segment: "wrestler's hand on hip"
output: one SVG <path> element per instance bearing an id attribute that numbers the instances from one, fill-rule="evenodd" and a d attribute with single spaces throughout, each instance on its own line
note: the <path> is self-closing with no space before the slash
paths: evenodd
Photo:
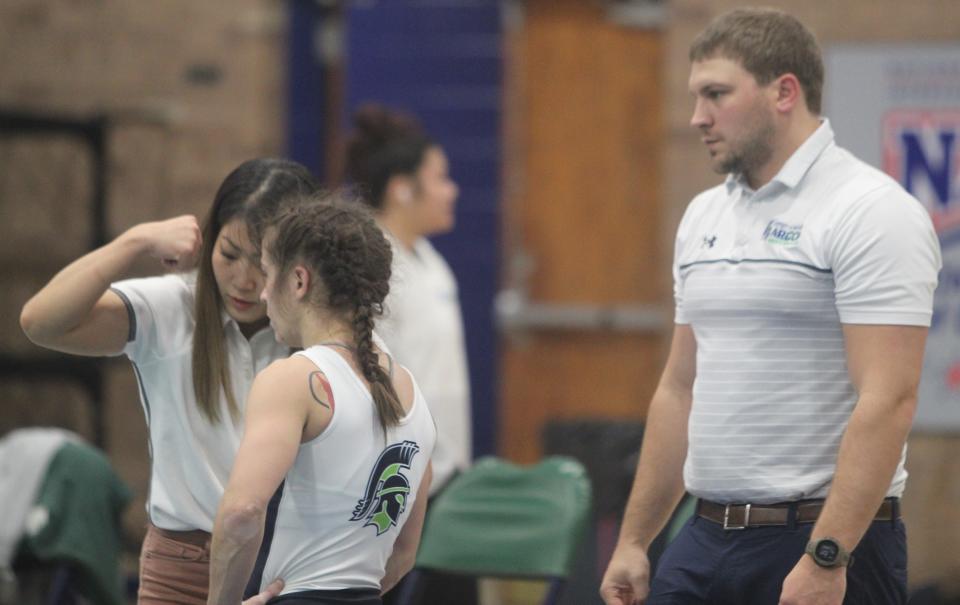
<path id="1" fill-rule="evenodd" d="M 626 544 L 618 544 L 605 573 L 600 588 L 600 595 L 606 605 L 641 605 L 645 603 L 649 590 L 649 575 L 650 567 L 648 558 L 644 549 L 638 546 Z"/>
<path id="2" fill-rule="evenodd" d="M 804 555 L 784 580 L 779 605 L 842 605 L 846 588 L 846 567 L 828 568 L 819 567 L 810 557 Z"/>
<path id="3" fill-rule="evenodd" d="M 242 605 L 265 605 L 273 598 L 279 595 L 284 586 L 284 583 L 282 579 L 276 579 L 270 584 L 260 593 L 248 599 L 243 601 Z"/>

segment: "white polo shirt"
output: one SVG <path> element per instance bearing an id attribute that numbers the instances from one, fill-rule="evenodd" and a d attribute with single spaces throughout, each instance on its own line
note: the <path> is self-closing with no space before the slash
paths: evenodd
<path id="1" fill-rule="evenodd" d="M 768 503 L 826 496 L 833 478 L 840 441 L 858 397 L 847 373 L 842 323 L 929 326 L 934 292 L 941 263 L 939 244 L 927 211 L 892 179 L 837 146 L 826 119 L 769 183 L 754 192 L 741 180 L 730 175 L 725 183 L 695 197 L 678 228 L 674 265 L 676 324 L 691 324 L 697 343 L 697 369 L 688 432 L 689 446 L 683 474 L 688 492 L 718 502 Z M 899 496 L 905 487 L 905 448 L 887 495 Z"/>
<path id="2" fill-rule="evenodd" d="M 437 444 L 433 457 L 433 472 L 432 493 L 443 486 L 457 470 L 464 470 L 472 459 L 472 427 L 468 371 L 462 319 L 457 285 L 450 267 L 426 238 L 419 238 L 411 251 L 387 233 L 394 253 L 390 293 L 385 303 L 384 317 L 378 324 L 378 330 L 397 361 L 406 366 L 417 379 L 438 428 Z"/>
<path id="3" fill-rule="evenodd" d="M 242 414 L 235 423 L 231 420 L 226 400 L 222 393 L 219 404 L 221 424 L 211 425 L 197 407 L 192 380 L 192 341 L 194 330 L 194 276 L 169 275 L 118 282 L 111 287 L 127 304 L 131 319 L 130 335 L 123 352 L 132 361 L 139 385 L 141 400 L 148 426 L 151 458 L 151 478 L 147 509 L 151 522 L 158 527 L 170 530 L 212 530 L 214 518 L 230 474 L 243 429 Z M 242 413 L 255 374 L 274 360 L 289 356 L 290 348 L 276 342 L 272 329 L 264 328 L 248 341 L 242 334 L 237 323 L 224 312 L 223 318 L 233 392 Z"/>

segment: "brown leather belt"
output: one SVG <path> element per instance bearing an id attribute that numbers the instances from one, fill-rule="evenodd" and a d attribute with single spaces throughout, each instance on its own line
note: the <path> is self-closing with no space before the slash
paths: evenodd
<path id="1" fill-rule="evenodd" d="M 746 504 L 720 504 L 698 498 L 696 512 L 698 516 L 722 525 L 724 529 L 744 529 L 750 527 L 789 526 L 792 515 L 794 523 L 812 523 L 816 521 L 824 505 L 824 500 L 809 500 L 785 503 L 760 505 Z M 888 498 L 883 501 L 873 520 L 892 521 L 900 518 L 899 498 Z"/>
<path id="2" fill-rule="evenodd" d="M 163 537 L 178 542 L 203 547 L 209 544 L 211 540 L 211 534 L 205 531 L 201 530 L 178 531 L 162 529 L 151 525 L 151 529 L 159 535 Z"/>

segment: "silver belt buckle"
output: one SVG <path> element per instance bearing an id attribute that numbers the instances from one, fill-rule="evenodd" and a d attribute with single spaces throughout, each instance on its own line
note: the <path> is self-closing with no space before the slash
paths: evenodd
<path id="1" fill-rule="evenodd" d="M 730 510 L 731 504 L 727 503 L 725 506 L 723 524 L 723 530 L 741 530 L 746 529 L 749 525 L 751 506 L 752 505 L 748 503 L 744 505 L 744 516 L 743 523 L 739 525 L 730 525 L 729 520 Z"/>

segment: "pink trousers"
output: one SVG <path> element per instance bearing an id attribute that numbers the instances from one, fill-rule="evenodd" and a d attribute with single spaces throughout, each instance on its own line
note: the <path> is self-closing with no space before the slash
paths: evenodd
<path id="1" fill-rule="evenodd" d="M 210 534 L 202 531 L 177 532 L 160 529 L 150 524 L 141 549 L 140 561 L 138 603 L 142 605 L 205 605 L 208 593 L 210 548 Z"/>

